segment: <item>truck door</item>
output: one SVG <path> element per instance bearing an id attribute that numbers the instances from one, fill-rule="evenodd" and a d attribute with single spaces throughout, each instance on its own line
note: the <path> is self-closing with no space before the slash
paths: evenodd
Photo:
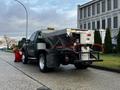
<path id="1" fill-rule="evenodd" d="M 36 32 L 35 32 L 31 35 L 30 40 L 30 41 L 28 45 L 28 55 L 33 57 L 34 55 L 35 57 L 35 52 L 36 48 L 35 50 L 36 44 L 36 40 L 35 42 L 36 36 Z"/>

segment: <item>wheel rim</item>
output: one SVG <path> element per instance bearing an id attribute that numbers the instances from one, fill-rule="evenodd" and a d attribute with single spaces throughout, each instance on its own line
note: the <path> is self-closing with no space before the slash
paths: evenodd
<path id="1" fill-rule="evenodd" d="M 43 71 L 44 67 L 44 57 L 41 56 L 40 59 L 39 63 L 40 69 L 42 69 Z"/>

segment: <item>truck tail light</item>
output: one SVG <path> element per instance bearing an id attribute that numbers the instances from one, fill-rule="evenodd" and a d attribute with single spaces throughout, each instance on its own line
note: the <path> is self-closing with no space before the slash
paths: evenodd
<path id="1" fill-rule="evenodd" d="M 87 36 L 91 36 L 91 34 L 87 34 Z"/>

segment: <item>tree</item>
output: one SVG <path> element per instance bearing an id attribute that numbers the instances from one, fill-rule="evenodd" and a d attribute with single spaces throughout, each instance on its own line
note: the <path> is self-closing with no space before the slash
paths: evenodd
<path id="1" fill-rule="evenodd" d="M 3 44 L 2 40 L 1 42 L 0 40 L 0 45 Z"/>
<path id="2" fill-rule="evenodd" d="M 7 48 L 8 50 L 9 48 L 12 40 L 8 37 L 8 36 L 4 35 L 4 38 L 6 42 Z"/>
<path id="3" fill-rule="evenodd" d="M 94 40 L 95 44 L 93 48 L 95 51 L 101 51 L 102 49 L 102 40 L 100 34 L 101 33 L 97 30 L 95 30 L 94 36 Z"/>
<path id="4" fill-rule="evenodd" d="M 105 39 L 104 48 L 104 53 L 112 53 L 112 42 L 111 33 L 109 28 L 107 28 L 106 31 Z"/>
<path id="5" fill-rule="evenodd" d="M 119 32 L 117 36 L 117 52 L 120 53 L 120 30 L 119 28 Z"/>

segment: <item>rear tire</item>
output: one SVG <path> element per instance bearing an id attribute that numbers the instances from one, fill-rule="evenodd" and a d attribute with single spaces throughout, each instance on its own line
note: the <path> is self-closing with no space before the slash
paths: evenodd
<path id="1" fill-rule="evenodd" d="M 23 64 L 27 64 L 28 62 L 28 56 L 26 52 L 23 52 L 22 61 Z"/>
<path id="2" fill-rule="evenodd" d="M 77 63 L 73 65 L 77 68 L 75 69 L 87 69 L 89 65 L 81 64 L 82 63 Z"/>
<path id="3" fill-rule="evenodd" d="M 45 73 L 46 72 L 48 71 L 47 63 L 46 56 L 47 55 L 41 54 L 39 57 L 39 67 L 40 71 Z"/>

